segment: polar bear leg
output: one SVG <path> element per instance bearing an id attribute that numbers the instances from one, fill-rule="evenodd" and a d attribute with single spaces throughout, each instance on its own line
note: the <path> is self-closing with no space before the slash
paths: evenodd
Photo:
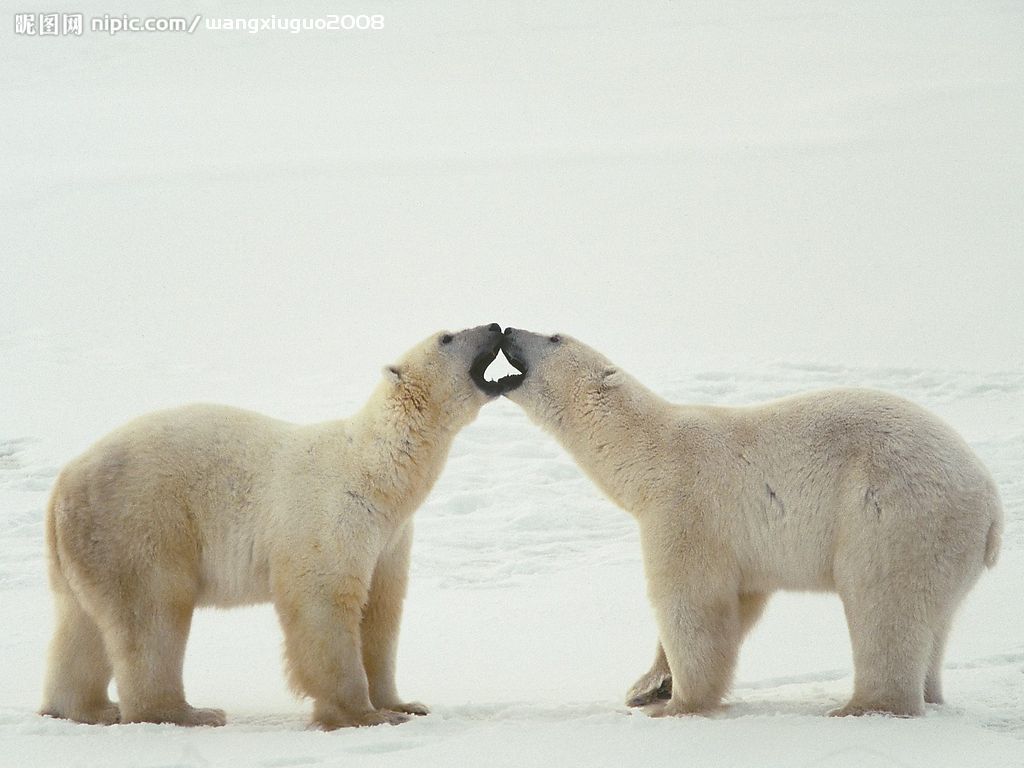
<path id="1" fill-rule="evenodd" d="M 684 594 L 681 590 L 673 594 L 663 595 L 654 600 L 660 634 L 672 677 L 672 696 L 666 704 L 650 712 L 652 716 L 680 715 L 705 712 L 716 708 L 730 685 L 737 658 L 741 638 L 738 597 L 734 595 Z"/>
<path id="2" fill-rule="evenodd" d="M 98 627 L 71 592 L 62 575 L 57 574 L 53 577 L 61 582 L 54 584 L 57 613 L 56 627 L 50 650 L 44 701 L 40 714 L 94 724 L 110 724 L 120 722 L 120 712 L 118 706 L 109 700 L 108 691 L 112 670 Z"/>
<path id="3" fill-rule="evenodd" d="M 944 700 L 942 689 L 942 667 L 945 648 L 951 622 L 950 618 L 945 618 L 936 622 L 932 629 L 932 641 L 928 671 L 925 678 L 924 699 L 926 703 L 935 704 L 942 704 Z"/>
<path id="4" fill-rule="evenodd" d="M 656 649 L 655 658 L 649 670 L 636 681 L 627 692 L 626 703 L 628 707 L 642 707 L 650 704 L 658 700 L 666 700 L 671 697 L 672 685 L 671 673 L 663 645 L 659 642 Z"/>
<path id="5" fill-rule="evenodd" d="M 218 726 L 226 724 L 223 710 L 191 707 L 185 699 L 182 675 L 185 649 L 189 633 L 194 606 L 192 598 L 173 599 L 140 591 L 135 596 L 135 604 L 119 605 L 100 619 L 107 645 L 111 651 L 123 722 L 171 723 L 184 726 Z"/>
<path id="6" fill-rule="evenodd" d="M 417 715 L 427 715 L 430 709 L 418 702 L 403 702 L 398 693 L 396 682 L 396 663 L 401 615 L 408 579 L 409 562 L 412 540 L 412 524 L 408 523 L 395 545 L 381 556 L 374 571 L 366 607 L 362 614 L 361 633 L 363 659 L 368 681 L 370 699 L 374 707 Z"/>
<path id="7" fill-rule="evenodd" d="M 649 671 L 642 676 L 631 688 L 627 694 L 627 706 L 640 708 L 658 700 L 671 698 L 672 686 L 672 676 L 663 647 L 659 641 L 654 662 Z M 739 595 L 739 612 L 741 641 L 761 616 L 768 599 L 769 593 L 747 593 Z"/>
<path id="8" fill-rule="evenodd" d="M 369 593 L 364 581 L 354 576 L 328 576 L 323 583 L 306 583 L 304 576 L 298 576 L 275 596 L 275 604 L 285 637 L 285 649 L 289 681 L 296 692 L 314 699 L 313 723 L 327 731 L 343 727 L 401 723 L 409 720 L 409 715 L 375 709 L 370 699 L 367 674 L 364 667 L 360 624 Z M 311 564 L 306 574 L 330 574 L 330 564 Z"/>
<path id="9" fill-rule="evenodd" d="M 922 613 L 926 605 L 926 598 L 882 586 L 878 588 L 855 588 L 848 593 L 841 592 L 851 637 L 854 666 L 854 694 L 846 705 L 828 714 L 835 716 L 859 715 L 874 712 L 903 716 L 917 716 L 924 713 L 924 685 L 933 643 L 931 623 Z"/>

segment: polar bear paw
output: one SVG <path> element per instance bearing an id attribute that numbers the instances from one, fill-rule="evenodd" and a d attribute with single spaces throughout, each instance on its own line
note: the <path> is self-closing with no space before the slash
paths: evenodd
<path id="1" fill-rule="evenodd" d="M 640 678 L 629 690 L 626 697 L 626 703 L 628 707 L 643 707 L 660 700 L 667 700 L 671 698 L 672 690 L 672 679 L 671 674 L 652 670 Z"/>
<path id="2" fill-rule="evenodd" d="M 430 713 L 430 708 L 419 702 L 406 702 L 388 705 L 387 709 L 396 712 L 417 716 L 424 716 Z"/>
<path id="3" fill-rule="evenodd" d="M 866 715 L 884 715 L 905 718 L 923 715 L 923 708 L 908 704 L 877 703 L 873 704 L 857 704 L 850 702 L 844 706 L 827 712 L 829 717 L 858 717 Z"/>
<path id="4" fill-rule="evenodd" d="M 224 710 L 215 708 L 196 708 L 190 707 L 186 715 L 178 724 L 188 726 L 204 726 L 219 727 L 226 725 L 226 715 Z"/>
<path id="5" fill-rule="evenodd" d="M 643 711 L 650 717 L 656 718 L 667 717 L 678 717 L 707 714 L 718 708 L 716 704 L 698 704 L 670 699 L 666 701 L 659 701 L 644 707 Z"/>
<path id="6" fill-rule="evenodd" d="M 397 725 L 407 722 L 412 719 L 412 715 L 388 709 L 381 709 L 355 713 L 337 710 L 329 713 L 317 713 L 314 717 L 313 726 L 327 731 L 350 727 L 370 727 L 380 725 Z"/>
<path id="7" fill-rule="evenodd" d="M 45 708 L 39 713 L 44 716 L 63 719 L 67 719 L 86 724 L 110 725 L 119 723 L 121 719 L 120 707 L 115 703 L 110 702 L 87 708 L 73 709 L 67 711 L 55 708 Z"/>
<path id="8" fill-rule="evenodd" d="M 197 727 L 204 726 L 217 727 L 226 725 L 226 716 L 224 710 L 211 708 L 199 708 L 186 705 L 170 709 L 160 709 L 137 711 L 123 717 L 122 722 L 172 724 L 189 727 Z"/>

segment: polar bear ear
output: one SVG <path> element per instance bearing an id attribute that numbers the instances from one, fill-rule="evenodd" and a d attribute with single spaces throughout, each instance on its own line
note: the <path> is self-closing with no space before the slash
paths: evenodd
<path id="1" fill-rule="evenodd" d="M 608 366 L 602 373 L 601 384 L 602 388 L 610 389 L 621 385 L 624 379 L 623 375 L 619 369 L 613 366 Z"/>
<path id="2" fill-rule="evenodd" d="M 390 365 L 383 368 L 384 378 L 393 383 L 398 383 L 402 380 L 401 369 L 395 365 Z"/>

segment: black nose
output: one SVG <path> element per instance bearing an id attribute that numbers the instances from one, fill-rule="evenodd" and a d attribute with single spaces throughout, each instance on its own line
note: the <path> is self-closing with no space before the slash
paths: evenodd
<path id="1" fill-rule="evenodd" d="M 493 323 L 489 325 L 488 330 L 492 332 L 496 332 L 500 333 L 502 329 L 498 323 Z"/>
<path id="2" fill-rule="evenodd" d="M 504 335 L 508 336 L 511 335 L 514 329 L 510 326 L 505 329 L 504 334 Z"/>

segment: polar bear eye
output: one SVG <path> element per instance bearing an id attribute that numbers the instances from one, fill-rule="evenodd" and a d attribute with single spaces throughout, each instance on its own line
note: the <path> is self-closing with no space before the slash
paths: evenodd
<path id="1" fill-rule="evenodd" d="M 561 340 L 561 336 L 556 334 L 549 337 L 549 342 L 558 344 Z"/>
<path id="2" fill-rule="evenodd" d="M 453 339 L 453 335 L 449 334 L 445 334 L 440 337 L 440 344 L 449 344 Z"/>

